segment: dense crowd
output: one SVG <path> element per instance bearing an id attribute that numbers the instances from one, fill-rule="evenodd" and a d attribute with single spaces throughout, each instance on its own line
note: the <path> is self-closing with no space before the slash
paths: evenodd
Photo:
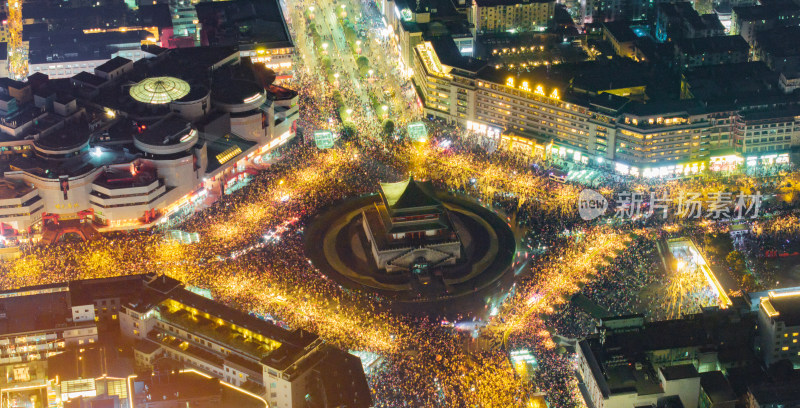
<path id="1" fill-rule="evenodd" d="M 575 206 L 581 186 L 551 180 L 548 167 L 543 161 L 503 150 L 491 152 L 461 129 L 430 121 L 427 143 L 383 140 L 379 117 L 363 102 L 365 90 L 377 91 L 381 82 L 358 85 L 344 75 L 332 84 L 323 65 L 297 63 L 296 76 L 283 84 L 302 91 L 299 99 L 303 139 L 285 148 L 282 159 L 254 176 L 246 187 L 189 217 L 179 228 L 200 234 L 201 242 L 189 245 L 167 240 L 159 230 L 105 236 L 89 242 L 25 247 L 21 259 L 0 263 L 1 288 L 145 272 L 165 273 L 190 284 L 209 288 L 219 300 L 253 312 L 286 327 L 307 329 L 346 349 L 372 351 L 381 357 L 367 372 L 376 407 L 523 407 L 532 391 L 544 392 L 552 407 L 567 408 L 583 404 L 573 373 L 575 361 L 558 336 L 581 337 L 593 331 L 592 315 L 640 312 L 653 319 L 672 317 L 676 310 L 689 310 L 706 302 L 700 280 L 685 281 L 660 269 L 653 228 L 665 225 L 654 221 L 609 225 L 580 221 Z M 390 312 L 384 300 L 370 294 L 346 290 L 317 271 L 304 254 L 303 230 L 316 214 L 343 199 L 375 192 L 379 181 L 396 181 L 409 175 L 433 181 L 440 188 L 473 197 L 506 217 L 520 239 L 519 251 L 531 259 L 507 300 L 476 336 L 441 325 L 437 315 L 404 316 Z M 664 184 L 633 185 L 625 181 L 608 181 L 602 192 L 607 195 L 633 188 L 671 192 L 738 188 L 754 192 L 754 180 L 744 177 L 707 181 L 671 181 Z M 352 110 L 347 119 L 358 134 L 335 149 L 321 151 L 312 146 L 313 130 L 328 129 L 344 134 L 340 104 Z M 509 360 L 508 351 L 525 348 L 535 353 L 538 367 L 528 378 L 517 373 Z M 397 79 L 402 91 L 392 97 L 411 111 L 398 119 L 398 126 L 419 117 L 408 81 Z M 782 217 L 762 227 L 776 239 L 800 230 L 796 219 Z M 314 41 L 297 22 L 305 22 L 304 10 L 312 3 L 299 2 L 291 12 L 295 36 Z M 391 40 L 372 38 L 370 54 L 395 55 Z M 337 62 L 333 66 L 343 73 L 352 68 Z M 784 188 L 772 181 L 763 190 Z M 587 300 L 581 304 L 572 300 L 576 294 Z"/>

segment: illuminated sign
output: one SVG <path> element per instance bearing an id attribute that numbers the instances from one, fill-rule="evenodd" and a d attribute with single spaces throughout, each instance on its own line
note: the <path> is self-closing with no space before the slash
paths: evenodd
<path id="1" fill-rule="evenodd" d="M 413 141 L 418 142 L 424 142 L 427 140 L 428 132 L 426 127 L 423 122 L 413 122 L 408 125 L 407 129 L 409 136 Z"/>
<path id="2" fill-rule="evenodd" d="M 241 148 L 238 146 L 232 146 L 216 156 L 217 159 L 220 164 L 223 164 L 228 161 L 235 157 L 242 152 Z"/>
<path id="3" fill-rule="evenodd" d="M 334 147 L 334 140 L 332 132 L 328 130 L 319 130 L 314 132 L 314 139 L 316 146 L 320 149 L 328 149 Z"/>
<path id="4" fill-rule="evenodd" d="M 412 19 L 412 14 L 410 10 L 411 9 L 405 8 L 401 11 L 401 16 L 404 21 L 411 21 Z"/>
<path id="5" fill-rule="evenodd" d="M 520 90 L 527 92 L 531 92 L 537 95 L 543 96 L 547 96 L 544 88 L 542 84 L 537 84 L 533 91 L 531 89 L 530 83 L 527 81 L 522 81 L 517 88 Z M 549 98 L 558 100 L 560 99 L 560 95 L 557 88 L 553 88 L 549 95 Z M 508 77 L 505 84 L 506 86 L 514 88 L 515 86 L 515 79 L 512 77 Z"/>

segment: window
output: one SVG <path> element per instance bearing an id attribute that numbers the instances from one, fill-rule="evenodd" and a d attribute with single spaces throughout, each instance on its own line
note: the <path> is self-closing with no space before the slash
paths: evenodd
<path id="1" fill-rule="evenodd" d="M 789 347 L 787 346 L 785 346 L 780 349 L 783 351 L 788 351 Z"/>

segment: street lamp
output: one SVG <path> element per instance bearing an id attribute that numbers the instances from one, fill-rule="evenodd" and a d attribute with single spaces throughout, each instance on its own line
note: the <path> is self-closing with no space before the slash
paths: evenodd
<path id="1" fill-rule="evenodd" d="M 314 12 L 315 8 L 312 6 L 310 6 L 309 9 L 310 12 Z"/>
<path id="2" fill-rule="evenodd" d="M 374 71 L 371 69 L 369 70 L 368 71 L 368 75 L 371 77 L 372 76 Z"/>
<path id="3" fill-rule="evenodd" d="M 347 114 L 350 115 L 352 114 L 353 110 L 349 108 L 346 111 Z"/>
<path id="4" fill-rule="evenodd" d="M 328 44 L 329 43 L 326 42 L 322 43 L 322 47 L 324 51 L 326 51 L 328 46 Z"/>
<path id="5" fill-rule="evenodd" d="M 387 105 L 383 105 L 382 108 L 385 113 L 388 109 L 388 106 Z"/>

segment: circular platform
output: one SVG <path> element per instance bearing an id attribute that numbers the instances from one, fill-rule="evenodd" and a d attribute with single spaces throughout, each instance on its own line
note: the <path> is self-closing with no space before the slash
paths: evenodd
<path id="1" fill-rule="evenodd" d="M 305 252 L 316 268 L 344 287 L 377 294 L 391 301 L 394 309 L 404 313 L 439 315 L 448 315 L 483 309 L 486 297 L 507 289 L 513 281 L 511 267 L 515 253 L 515 238 L 509 225 L 493 212 L 470 199 L 437 192 L 436 196 L 449 212 L 455 228 L 461 240 L 463 257 L 454 265 L 433 266 L 424 276 L 411 271 L 387 272 L 378 268 L 371 251 L 371 246 L 362 224 L 362 211 L 372 207 L 382 199 L 377 194 L 350 199 L 318 215 L 305 230 Z"/>

